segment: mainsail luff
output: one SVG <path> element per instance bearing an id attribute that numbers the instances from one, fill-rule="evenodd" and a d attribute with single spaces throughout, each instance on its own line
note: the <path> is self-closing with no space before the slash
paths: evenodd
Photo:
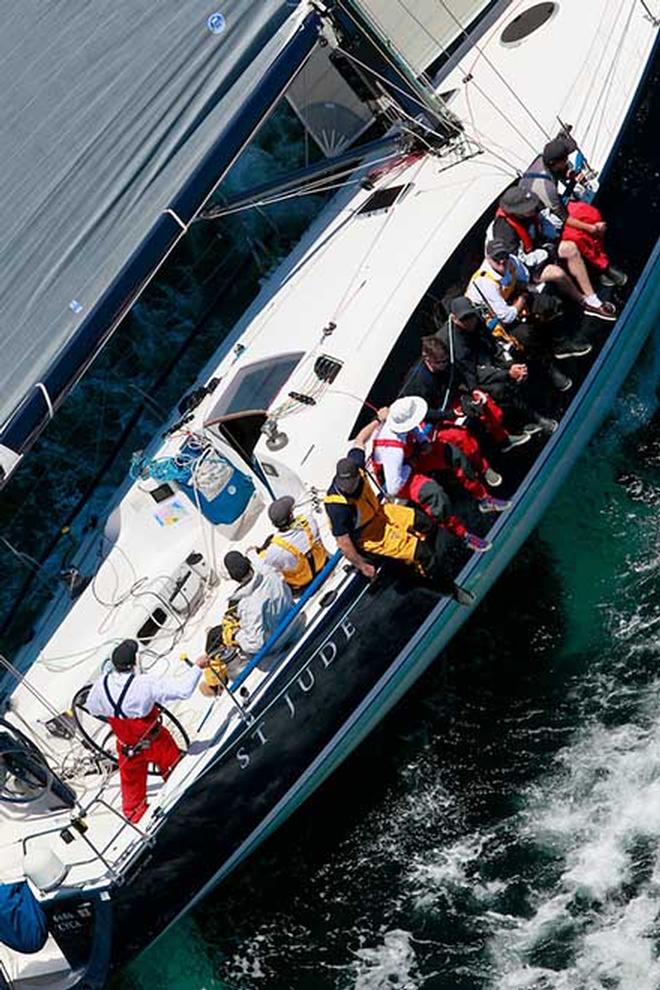
<path id="1" fill-rule="evenodd" d="M 317 43 L 321 20 L 312 12 L 296 28 L 292 36 L 273 59 L 268 69 L 249 91 L 248 97 L 225 123 L 208 150 L 168 204 L 169 209 L 160 214 L 141 242 L 75 332 L 68 337 L 49 368 L 36 370 L 37 382 L 8 417 L 0 430 L 0 485 L 4 482 L 25 452 L 48 423 L 53 414 L 93 361 L 118 324 L 185 231 L 188 225 L 275 103 Z M 286 18 L 292 17 L 290 6 Z"/>

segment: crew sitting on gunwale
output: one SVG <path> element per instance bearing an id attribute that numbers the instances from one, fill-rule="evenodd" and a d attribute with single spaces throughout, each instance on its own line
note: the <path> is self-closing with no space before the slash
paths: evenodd
<path id="1" fill-rule="evenodd" d="M 483 473 L 474 464 L 475 458 L 470 459 L 445 436 L 450 433 L 456 433 L 462 442 L 468 435 L 455 425 L 443 431 L 441 423 L 437 429 L 425 421 L 428 405 L 422 397 L 408 396 L 397 399 L 390 408 L 387 419 L 377 432 L 372 444 L 372 459 L 387 496 L 412 500 L 473 549 L 483 551 L 489 545 L 475 534 L 468 532 L 467 527 L 451 511 L 450 500 L 435 476 L 439 474 L 451 475 L 478 503 L 482 513 L 503 511 L 510 507 L 509 502 L 492 497 L 485 486 Z M 501 483 L 501 477 L 488 467 L 490 481 L 496 485 Z"/>
<path id="2" fill-rule="evenodd" d="M 397 560 L 413 567 L 423 576 L 428 578 L 444 594 L 450 595 L 461 604 L 471 604 L 473 596 L 455 584 L 446 552 L 455 537 L 439 526 L 420 508 L 380 501 L 367 473 L 365 447 L 385 418 L 385 410 L 379 410 L 378 417 L 359 432 L 346 456 L 337 462 L 335 476 L 324 501 L 333 535 L 341 552 L 370 581 L 377 575 L 374 560 Z"/>
<path id="3" fill-rule="evenodd" d="M 508 347 L 529 364 L 535 364 L 550 380 L 553 386 L 561 391 L 569 390 L 573 382 L 552 363 L 553 356 L 557 360 L 585 356 L 592 351 L 591 344 L 573 335 L 571 339 L 557 339 L 555 326 L 562 311 L 560 302 L 554 296 L 532 292 L 527 268 L 516 256 L 511 255 L 503 242 L 495 240 L 487 242 L 484 261 L 470 279 L 465 294 L 485 316 L 487 328 L 497 340 L 500 347 Z"/>
<path id="4" fill-rule="evenodd" d="M 552 224 L 541 216 L 543 205 L 539 197 L 517 184 L 505 191 L 500 200 L 495 218 L 488 231 L 488 239 L 502 241 L 510 253 L 518 256 L 528 268 L 533 281 L 553 284 L 559 293 L 580 307 L 585 315 L 607 321 L 616 320 L 616 310 L 612 303 L 602 301 L 594 290 L 584 261 L 575 244 L 568 240 L 562 240 L 557 248 L 555 241 L 557 234 Z M 556 257 L 565 263 L 571 278 L 555 261 Z"/>
<path id="5" fill-rule="evenodd" d="M 602 284 L 606 286 L 624 286 L 627 282 L 627 275 L 612 265 L 604 246 L 607 225 L 601 213 L 596 207 L 577 196 L 583 175 L 571 169 L 569 157 L 577 148 L 577 142 L 565 131 L 544 146 L 542 154 L 537 157 L 520 181 L 520 187 L 538 196 L 545 208 L 546 214 L 557 229 L 562 242 L 570 241 L 574 243 L 583 259 L 599 273 Z M 559 191 L 559 182 L 564 186 L 564 198 Z"/>

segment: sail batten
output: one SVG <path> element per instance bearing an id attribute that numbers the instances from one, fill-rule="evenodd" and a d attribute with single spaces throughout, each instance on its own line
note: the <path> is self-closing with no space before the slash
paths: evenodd
<path id="1" fill-rule="evenodd" d="M 286 0 L 224 0 L 216 13 L 206 0 L 159 0 L 119 0 L 110 6 L 94 0 L 84 4 L 44 5 L 37 0 L 28 0 L 4 13 L 0 47 L 5 99 L 0 107 L 0 265 L 2 285 L 0 391 L 0 444 L 20 452 L 49 417 L 47 398 L 56 405 L 100 347 L 110 326 L 97 321 L 116 319 L 182 233 L 184 227 L 312 49 L 318 26 L 308 31 L 309 7 Z M 135 276 L 130 286 L 125 277 L 131 265 Z"/>

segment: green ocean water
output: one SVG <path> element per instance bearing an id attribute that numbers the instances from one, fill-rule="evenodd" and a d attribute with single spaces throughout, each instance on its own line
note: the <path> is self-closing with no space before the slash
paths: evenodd
<path id="1" fill-rule="evenodd" d="M 651 340 L 609 420 L 580 461 L 537 532 L 449 650 L 331 781 L 241 870 L 130 967 L 117 982 L 118 988 L 313 990 L 476 990 L 480 988 L 547 990 L 653 990 L 660 985 L 660 422 L 656 417 L 660 334 Z"/>

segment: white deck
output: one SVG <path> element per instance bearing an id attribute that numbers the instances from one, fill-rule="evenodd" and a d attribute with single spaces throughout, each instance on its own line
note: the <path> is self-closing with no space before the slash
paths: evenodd
<path id="1" fill-rule="evenodd" d="M 458 89 L 450 108 L 466 122 L 468 145 L 477 138 L 489 151 L 461 161 L 464 142 L 449 152 L 398 165 L 378 180 L 377 187 L 411 183 L 409 193 L 387 212 L 360 216 L 356 212 L 371 193 L 351 187 L 330 204 L 289 259 L 279 268 L 199 380 L 221 377 L 220 386 L 197 409 L 188 430 L 200 429 L 233 376 L 248 364 L 298 350 L 306 354 L 270 409 L 277 412 L 290 390 L 307 391 L 314 360 L 323 353 L 344 363 L 335 383 L 318 393 L 316 406 L 297 406 L 277 417 L 289 443 L 275 455 L 269 452 L 263 438 L 256 449 L 261 461 L 276 466 L 280 477 L 271 479 L 276 494 L 294 493 L 309 510 L 317 492 L 326 487 L 365 397 L 415 306 L 462 239 L 514 177 L 558 130 L 557 115 L 574 125 L 574 133 L 594 168 L 602 167 L 614 143 L 649 56 L 656 33 L 637 0 L 586 0 L 560 3 L 556 17 L 516 48 L 504 48 L 498 41 L 503 25 L 529 4 L 519 0 L 481 40 L 477 51 L 441 83 L 440 90 Z M 193 549 L 216 567 L 229 547 L 257 546 L 269 531 L 264 509 L 269 495 L 260 486 L 251 523 L 233 533 L 209 525 L 188 502 L 184 518 L 164 528 L 154 520 L 155 504 L 140 482 L 122 489 L 108 526 L 112 548 L 91 536 L 76 562 L 85 574 L 97 569 L 95 580 L 72 608 L 61 593 L 38 627 L 35 638 L 17 659 L 34 691 L 48 698 L 52 711 L 22 685 L 12 694 L 10 718 L 35 737 L 54 767 L 64 772 L 84 807 L 90 806 L 88 835 L 114 870 L 142 848 L 142 833 L 157 827 L 152 811 L 172 808 L 190 780 L 201 773 L 239 718 L 227 698 L 211 701 L 198 694 L 174 709 L 194 741 L 191 750 L 165 785 L 151 784 L 150 811 L 136 831 L 120 820 L 117 776 L 83 775 L 91 764 L 82 746 L 55 739 L 42 727 L 45 721 L 68 708 L 75 690 L 94 679 L 115 642 L 135 635 L 156 602 L 155 594 Z M 219 622 L 231 584 L 205 588 L 202 604 L 180 630 L 173 621 L 151 642 L 156 670 L 176 673 L 182 651 L 193 658 L 202 652 L 206 628 Z M 2 806 L 0 814 L 0 850 L 3 882 L 22 876 L 22 840 L 35 833 L 66 824 L 70 816 Z M 110 870 L 79 839 L 67 846 L 55 835 L 46 840 L 71 867 L 65 884 L 104 886 Z M 177 436 L 162 444 L 156 439 L 149 454 L 163 456 L 179 446 Z M 247 684 L 253 697 L 265 673 L 256 669 Z M 500 72 L 528 108 L 526 113 L 492 68 Z M 17 960 L 0 947 L 0 962 L 15 968 Z M 308 607 L 308 627 L 319 607 L 315 601 Z M 330 580 L 335 584 L 347 579 L 340 567 Z M 325 339 L 321 332 L 332 320 L 337 328 Z M 238 359 L 231 349 L 238 339 L 244 348 Z M 101 791 L 109 807 L 96 801 Z"/>

